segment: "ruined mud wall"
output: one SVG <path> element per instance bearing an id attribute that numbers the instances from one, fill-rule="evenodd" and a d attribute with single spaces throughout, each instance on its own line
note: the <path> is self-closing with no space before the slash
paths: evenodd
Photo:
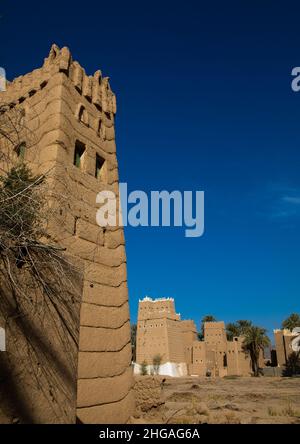
<path id="1" fill-rule="evenodd" d="M 82 274 L 82 289 L 80 302 L 79 345 L 74 352 L 78 367 L 76 374 L 77 384 L 77 394 L 70 403 L 77 408 L 77 421 L 85 423 L 126 422 L 132 413 L 134 407 L 133 382 L 131 364 L 131 354 L 125 248 L 123 229 L 119 227 L 100 228 L 96 223 L 96 194 L 102 190 L 110 190 L 118 194 L 118 170 L 114 131 L 114 117 L 116 110 L 116 103 L 107 78 L 103 78 L 99 70 L 92 76 L 87 76 L 81 66 L 73 60 L 67 48 L 60 49 L 53 44 L 49 56 L 45 59 L 43 67 L 13 81 L 5 92 L 0 94 L 1 100 L 25 108 L 27 123 L 34 135 L 34 142 L 24 158 L 35 171 L 46 173 L 48 184 L 52 194 L 49 203 L 53 216 L 49 222 L 48 231 L 55 242 L 65 247 L 67 253 L 80 267 Z M 79 142 L 85 150 L 77 167 L 74 163 L 75 148 Z M 45 331 L 45 337 L 51 336 L 52 331 Z M 48 422 L 46 413 L 41 420 Z M 97 158 L 101 166 L 97 171 Z"/>

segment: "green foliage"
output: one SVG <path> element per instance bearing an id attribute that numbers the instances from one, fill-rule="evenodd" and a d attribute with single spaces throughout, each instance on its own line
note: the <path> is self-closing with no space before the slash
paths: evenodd
<path id="1" fill-rule="evenodd" d="M 245 351 L 250 353 L 252 368 L 254 376 L 259 376 L 259 355 L 261 350 L 270 345 L 270 341 L 266 334 L 266 329 L 252 325 L 251 324 L 243 333 L 244 339 L 243 343 L 243 347 Z"/>
<path id="2" fill-rule="evenodd" d="M 239 335 L 239 331 L 238 327 L 236 323 L 230 323 L 226 324 L 226 329 L 227 339 L 230 341 L 232 341 L 234 337 L 240 336 Z"/>
<path id="3" fill-rule="evenodd" d="M 147 364 L 148 365 L 146 361 L 144 360 L 140 366 L 140 373 L 143 377 L 144 376 L 148 374 Z"/>
<path id="4" fill-rule="evenodd" d="M 204 333 L 203 335 L 202 331 L 201 331 L 197 333 L 198 340 L 201 341 L 204 339 Z"/>
<path id="5" fill-rule="evenodd" d="M 33 237 L 33 233 L 36 229 L 40 220 L 40 210 L 42 206 L 42 198 L 37 191 L 37 186 L 44 180 L 40 177 L 32 175 L 29 169 L 23 162 L 11 168 L 5 175 L 0 176 L 0 231 L 4 232 L 6 236 L 23 237 Z"/>
<path id="6" fill-rule="evenodd" d="M 295 352 L 293 351 L 288 357 L 285 367 L 284 371 L 283 372 L 283 376 L 290 376 L 299 375 L 300 373 L 300 354 L 299 352 Z"/>
<path id="7" fill-rule="evenodd" d="M 2 183 L 2 187 L 13 195 L 22 191 L 29 186 L 36 182 L 40 182 L 40 178 L 37 176 L 33 176 L 28 166 L 24 163 L 20 163 L 10 169 L 6 175 L 0 177 L 0 182 Z"/>
<path id="8" fill-rule="evenodd" d="M 296 327 L 300 327 L 300 315 L 296 313 L 292 313 L 291 315 L 282 322 L 282 328 L 287 329 L 291 331 Z"/>
<path id="9" fill-rule="evenodd" d="M 154 373 L 157 375 L 159 374 L 159 371 L 162 360 L 162 356 L 160 354 L 156 354 L 153 358 L 152 362 L 153 366 Z"/>
<path id="10" fill-rule="evenodd" d="M 227 339 L 231 341 L 235 337 L 242 336 L 249 327 L 251 327 L 252 323 L 251 321 L 245 320 L 239 320 L 235 323 L 229 323 L 226 325 L 226 329 Z"/>
<path id="11" fill-rule="evenodd" d="M 137 326 L 136 324 L 132 324 L 131 327 L 131 338 L 132 356 L 132 361 L 135 362 L 136 360 L 136 342 Z"/>

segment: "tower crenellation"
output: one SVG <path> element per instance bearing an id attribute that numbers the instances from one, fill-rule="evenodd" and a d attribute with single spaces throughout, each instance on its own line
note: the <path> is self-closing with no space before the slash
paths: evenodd
<path id="1" fill-rule="evenodd" d="M 73 61 L 70 51 L 66 46 L 61 49 L 53 43 L 48 57 L 44 59 L 44 63 L 42 67 L 22 76 L 17 77 L 12 81 L 7 83 L 7 90 L 1 93 L 1 101 L 13 105 L 22 102 L 33 95 L 40 89 L 44 88 L 46 84 L 56 72 L 63 72 L 72 82 L 79 93 L 91 103 L 112 116 L 116 113 L 116 98 L 110 87 L 109 81 L 109 77 L 102 77 L 101 71 L 97 70 L 93 76 L 88 76 L 85 71 L 77 61 Z"/>

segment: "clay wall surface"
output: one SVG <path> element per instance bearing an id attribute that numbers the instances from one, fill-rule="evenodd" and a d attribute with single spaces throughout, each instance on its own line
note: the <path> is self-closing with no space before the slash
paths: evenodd
<path id="1" fill-rule="evenodd" d="M 148 319 L 167 318 L 175 320 L 180 320 L 180 315 L 176 313 L 174 303 L 174 299 L 170 298 L 165 298 L 153 300 L 147 297 L 140 301 L 139 300 L 138 319 L 140 320 L 144 319 Z"/>
<path id="2" fill-rule="evenodd" d="M 274 330 L 275 346 L 276 350 L 276 354 L 278 366 L 282 367 L 283 366 L 285 365 L 289 355 L 292 351 L 290 344 L 293 339 L 293 337 L 290 331 L 286 329 L 276 329 L 278 330 Z"/>
<path id="3" fill-rule="evenodd" d="M 36 173 L 46 173 L 51 196 L 49 200 L 54 217 L 49 222 L 48 231 L 54 241 L 62 245 L 73 260 L 81 264 L 82 287 L 80 303 L 80 319 L 77 326 L 79 333 L 79 344 L 73 352 L 73 357 L 76 362 L 77 395 L 72 394 L 73 411 L 77 403 L 77 419 L 85 423 L 126 422 L 134 409 L 133 382 L 131 363 L 131 353 L 125 245 L 123 230 L 120 226 L 101 228 L 96 224 L 96 194 L 102 190 L 111 190 L 118 194 L 118 172 L 114 128 L 114 117 L 116 110 L 116 101 L 107 79 L 98 71 L 92 76 L 87 76 L 81 66 L 73 60 L 67 48 L 60 49 L 53 45 L 43 67 L 11 82 L 6 92 L 0 94 L 1 101 L 25 110 L 26 125 L 31 137 L 31 148 L 25 154 L 25 160 Z M 74 164 L 74 150 L 78 142 L 84 145 L 84 152 L 79 167 Z M 103 164 L 96 178 L 96 154 Z M 48 414 L 46 410 L 42 420 L 47 422 Z M 51 336 L 51 332 L 46 330 L 44 336 Z"/>
<path id="4" fill-rule="evenodd" d="M 139 302 L 137 337 L 137 363 L 140 364 L 145 360 L 149 365 L 156 353 L 163 356 L 162 364 L 169 362 L 174 364 L 185 363 L 189 374 L 205 375 L 209 373 L 213 376 L 239 375 L 246 376 L 251 373 L 251 362 L 248 354 L 244 352 L 242 345 L 243 337 L 234 338 L 234 341 L 227 341 L 225 326 L 224 322 L 205 322 L 204 327 L 204 340 L 199 342 L 195 323 L 191 320 L 178 320 L 173 299 L 153 300 L 147 297 Z"/>
<path id="5" fill-rule="evenodd" d="M 162 363 L 168 362 L 169 360 L 168 334 L 167 331 L 167 320 L 161 318 L 159 319 L 154 319 L 138 321 L 137 330 L 137 353 L 136 362 L 140 364 L 146 361 L 148 365 L 152 364 L 155 355 L 160 355 L 162 358 Z"/>

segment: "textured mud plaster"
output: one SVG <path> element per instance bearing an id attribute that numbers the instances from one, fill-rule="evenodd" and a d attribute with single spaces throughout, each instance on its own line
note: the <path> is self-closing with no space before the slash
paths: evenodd
<path id="1" fill-rule="evenodd" d="M 93 76 L 88 76 L 78 62 L 74 61 L 68 48 L 61 48 L 53 45 L 42 67 L 15 79 L 7 85 L 7 91 L 0 93 L 0 102 L 25 110 L 25 124 L 33 136 L 31 149 L 26 152 L 25 160 L 36 173 L 47 172 L 49 188 L 53 189 L 53 195 L 68 196 L 64 205 L 57 208 L 55 222 L 49 223 L 48 231 L 58 243 L 66 248 L 67 254 L 80 262 L 83 273 L 80 304 L 76 309 L 80 314 L 78 347 L 72 350 L 73 359 L 76 363 L 76 368 L 68 368 L 68 362 L 63 363 L 67 366 L 66 376 L 60 375 L 60 384 L 69 387 L 67 395 L 60 393 L 60 404 L 66 406 L 64 414 L 51 415 L 51 409 L 43 407 L 43 391 L 37 388 L 37 382 L 29 381 L 29 376 L 24 375 L 25 385 L 35 385 L 31 395 L 25 396 L 24 401 L 31 413 L 27 422 L 76 422 L 91 423 L 126 423 L 134 410 L 133 379 L 131 363 L 130 331 L 124 234 L 122 228 L 109 228 L 102 230 L 96 223 L 96 194 L 104 188 L 118 193 L 118 167 L 116 153 L 114 122 L 116 110 L 116 99 L 110 87 L 108 78 L 102 77 L 101 71 L 96 71 Z M 45 329 L 40 332 L 42 339 L 49 340 L 55 333 Z M 80 142 L 85 148 L 76 158 L 75 146 Z M 101 175 L 97 173 L 96 161 L 101 157 Z M 57 356 L 64 356 L 64 349 L 54 351 Z M 53 371 L 57 376 L 57 370 L 53 364 Z M 57 203 L 53 197 L 53 207 Z M 21 345 L 25 338 L 20 338 Z"/>
<path id="2" fill-rule="evenodd" d="M 136 376 L 136 381 L 134 387 L 135 396 L 136 404 L 136 408 L 137 412 L 141 411 L 146 412 L 163 404 L 164 404 L 163 390 L 162 389 L 163 379 L 158 377 L 150 376 Z"/>

